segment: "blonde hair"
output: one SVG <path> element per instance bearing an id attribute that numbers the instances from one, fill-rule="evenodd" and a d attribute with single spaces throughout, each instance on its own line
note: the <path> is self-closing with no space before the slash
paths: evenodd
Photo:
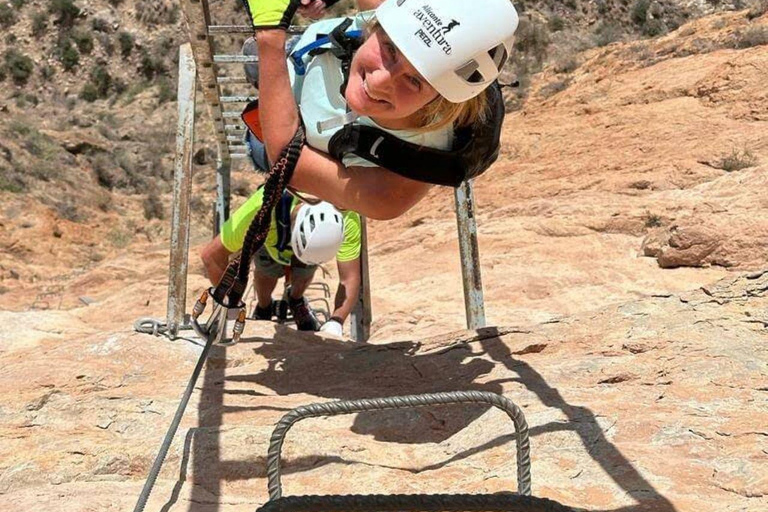
<path id="1" fill-rule="evenodd" d="M 439 95 L 419 111 L 417 115 L 419 126 L 415 131 L 419 132 L 425 132 L 438 130 L 452 124 L 459 127 L 485 122 L 488 116 L 489 105 L 487 90 L 474 97 L 461 103 L 453 103 Z M 374 16 L 365 21 L 365 36 L 366 40 L 375 31 L 382 27 Z"/>

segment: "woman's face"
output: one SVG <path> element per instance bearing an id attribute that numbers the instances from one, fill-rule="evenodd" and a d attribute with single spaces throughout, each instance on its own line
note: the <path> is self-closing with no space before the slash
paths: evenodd
<path id="1" fill-rule="evenodd" d="M 351 64 L 349 79 L 345 94 L 349 107 L 356 113 L 370 117 L 381 126 L 393 129 L 415 128 L 419 126 L 418 111 L 437 97 L 438 93 L 416 70 L 392 42 L 381 28 L 377 28 L 356 52 Z"/>

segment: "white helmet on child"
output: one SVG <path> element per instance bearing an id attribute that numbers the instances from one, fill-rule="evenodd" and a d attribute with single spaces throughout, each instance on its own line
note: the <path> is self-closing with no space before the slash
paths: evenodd
<path id="1" fill-rule="evenodd" d="M 479 94 L 497 78 L 512 49 L 514 33 L 518 24 L 518 15 L 510 0 L 480 0 L 476 2 L 468 0 L 386 0 L 376 11 L 376 17 L 384 30 L 396 46 L 424 78 L 448 101 L 458 103 L 468 100 Z"/>
<path id="2" fill-rule="evenodd" d="M 318 265 L 335 257 L 344 239 L 344 229 L 343 216 L 334 206 L 327 202 L 322 202 L 312 205 L 307 203 L 300 205 L 293 225 L 291 237 L 291 245 L 293 252 L 300 261 L 309 265 Z"/>

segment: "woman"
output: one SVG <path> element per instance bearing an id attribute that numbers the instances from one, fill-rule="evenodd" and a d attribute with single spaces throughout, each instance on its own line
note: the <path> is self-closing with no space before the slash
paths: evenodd
<path id="1" fill-rule="evenodd" d="M 259 47 L 260 90 L 259 113 L 263 140 L 269 160 L 275 162 L 303 122 L 308 143 L 302 148 L 290 185 L 294 188 L 322 198 L 343 209 L 354 210 L 374 219 L 391 219 L 405 212 L 425 196 L 431 185 L 399 174 L 358 156 L 349 155 L 340 160 L 329 155 L 329 142 L 347 121 L 382 129 L 397 138 L 427 148 L 450 150 L 454 142 L 454 128 L 480 122 L 486 112 L 487 98 L 484 92 L 496 79 L 511 50 L 518 15 L 509 0 L 484 0 L 482 9 L 465 0 L 386 0 L 375 12 L 375 21 L 368 25 L 366 39 L 352 57 L 346 77 L 342 73 L 342 62 L 329 52 L 305 58 L 305 75 L 299 76 L 288 67 L 285 56 L 286 29 L 302 0 L 246 0 Z M 298 49 L 335 25 L 322 22 L 311 26 L 298 44 Z M 364 25 L 358 16 L 354 28 Z"/>

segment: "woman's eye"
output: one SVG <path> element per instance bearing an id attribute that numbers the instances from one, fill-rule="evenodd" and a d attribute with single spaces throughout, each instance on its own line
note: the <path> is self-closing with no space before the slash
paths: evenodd
<path id="1" fill-rule="evenodd" d="M 396 55 L 397 55 L 397 51 L 393 44 L 389 43 L 387 44 L 386 45 L 387 50 L 390 58 L 395 59 Z"/>
<path id="2" fill-rule="evenodd" d="M 415 77 L 409 77 L 409 80 L 412 86 L 414 86 L 416 89 L 421 90 L 421 80 Z"/>

